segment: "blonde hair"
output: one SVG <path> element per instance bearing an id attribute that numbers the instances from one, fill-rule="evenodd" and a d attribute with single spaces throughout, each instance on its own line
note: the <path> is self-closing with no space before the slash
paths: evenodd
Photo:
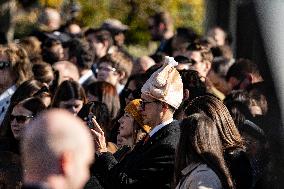
<path id="1" fill-rule="evenodd" d="M 11 64 L 11 68 L 13 72 L 15 75 L 16 81 L 16 85 L 18 86 L 25 81 L 33 78 L 32 66 L 29 59 L 27 54 L 25 50 L 17 45 L 12 43 L 13 44 L 8 44 L 7 48 L 4 49 L 4 52 L 8 59 L 8 60 Z"/>

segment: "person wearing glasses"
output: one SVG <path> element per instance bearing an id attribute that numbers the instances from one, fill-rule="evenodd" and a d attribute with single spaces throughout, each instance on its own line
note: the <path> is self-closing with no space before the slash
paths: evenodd
<path id="1" fill-rule="evenodd" d="M 208 75 L 211 70 L 213 59 L 213 55 L 209 45 L 209 43 L 205 42 L 198 41 L 188 45 L 187 50 L 185 54 L 191 61 L 192 62 L 190 67 L 189 68 L 189 69 L 197 71 L 202 81 L 205 82 L 208 92 L 219 98 L 223 101 L 225 99 L 225 95 L 217 88 L 208 76 Z"/>
<path id="2" fill-rule="evenodd" d="M 19 154 L 19 144 L 22 138 L 23 134 L 23 132 L 29 122 L 37 116 L 37 114 L 46 109 L 45 105 L 41 99 L 37 97 L 31 97 L 19 102 L 18 104 L 14 106 L 10 115 L 10 126 L 9 131 L 5 134 L 7 135 L 1 139 L 5 139 L 7 141 L 5 145 L 3 145 L 1 151 L 10 151 Z"/>
<path id="3" fill-rule="evenodd" d="M 149 133 L 146 137 L 136 144 L 134 148 L 130 153 L 126 155 L 122 161 L 118 162 L 113 155 L 107 152 L 104 141 L 104 134 L 98 125 L 96 124 L 95 129 L 97 137 L 96 145 L 98 144 L 97 149 L 100 153 L 97 156 L 94 168 L 97 174 L 100 174 L 100 182 L 104 184 L 105 188 L 170 188 L 171 183 L 174 173 L 174 166 L 175 152 L 180 135 L 180 129 L 178 121 L 173 120 L 174 111 L 180 106 L 183 98 L 183 84 L 180 76 L 177 70 L 174 68 L 178 63 L 171 57 L 166 57 L 164 65 L 154 73 L 152 75 L 145 83 L 141 90 L 142 94 L 141 109 L 141 113 L 143 120 L 143 124 L 148 125 L 151 129 Z"/>
<path id="4" fill-rule="evenodd" d="M 123 89 L 126 82 L 132 71 L 133 63 L 131 58 L 121 51 L 117 51 L 110 54 L 109 54 L 105 56 L 98 60 L 97 64 L 96 73 L 98 82 L 99 81 L 105 81 L 111 84 L 116 87 L 118 93 L 120 93 Z"/>
<path id="5" fill-rule="evenodd" d="M 27 55 L 26 51 L 22 48 L 14 44 L 9 45 L 0 47 L 0 125 L 3 120 L 10 102 L 11 97 L 19 85 L 25 81 L 31 79 L 33 75 L 32 70 L 32 66 Z"/>

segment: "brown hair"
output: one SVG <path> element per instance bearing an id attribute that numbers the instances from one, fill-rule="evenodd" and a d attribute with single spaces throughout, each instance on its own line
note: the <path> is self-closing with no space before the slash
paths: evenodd
<path id="1" fill-rule="evenodd" d="M 36 37 L 30 36 L 31 37 L 26 37 L 20 40 L 20 41 L 19 45 L 24 49 L 25 49 L 31 62 L 34 62 L 38 60 L 41 60 L 41 43 Z"/>
<path id="2" fill-rule="evenodd" d="M 209 117 L 202 113 L 195 113 L 185 119 L 181 122 L 181 134 L 176 154 L 175 171 L 175 179 L 177 185 L 182 176 L 181 171 L 185 168 L 192 163 L 205 163 L 209 167 L 216 173 L 220 180 L 224 188 L 234 188 L 233 182 L 228 168 L 224 159 L 223 153 L 223 149 L 221 141 L 219 136 L 218 129 L 213 121 Z"/>
<path id="3" fill-rule="evenodd" d="M 188 45 L 187 50 L 190 51 L 196 51 L 200 52 L 201 56 L 203 61 L 207 61 L 211 63 L 212 63 L 213 59 L 214 58 L 211 50 L 208 44 L 207 43 L 203 43 L 198 41 L 196 42 L 194 42 Z"/>
<path id="4" fill-rule="evenodd" d="M 88 92 L 92 95 L 97 97 L 98 101 L 105 103 L 107 105 L 110 115 L 111 119 L 114 119 L 117 115 L 120 109 L 120 103 L 119 96 L 118 96 L 116 88 L 112 85 L 108 83 L 103 81 L 98 81 L 100 82 L 94 82 L 87 86 L 87 92 Z"/>
<path id="5" fill-rule="evenodd" d="M 32 70 L 34 75 L 34 79 L 35 79 L 43 83 L 49 84 L 53 81 L 54 77 L 54 72 L 53 74 L 52 66 L 50 64 L 43 62 L 39 63 L 37 63 L 33 65 Z"/>
<path id="6" fill-rule="evenodd" d="M 190 104 L 189 104 L 184 112 L 188 115 L 195 113 L 205 112 L 204 113 L 213 120 L 214 120 L 218 129 L 224 149 L 229 149 L 244 148 L 243 140 L 226 106 L 217 98 L 212 95 L 205 95 L 196 98 L 192 100 Z"/>
<path id="7" fill-rule="evenodd" d="M 18 103 L 16 106 L 21 105 L 26 109 L 32 112 L 33 116 L 35 116 L 39 114 L 39 113 L 47 108 L 43 102 L 39 97 L 30 97 L 32 98 L 28 98 Z"/>
<path id="8" fill-rule="evenodd" d="M 33 96 L 41 97 L 43 95 L 50 95 L 48 92 L 42 91 L 43 92 L 39 91 L 45 87 L 45 85 L 40 82 L 36 80 L 29 80 L 24 82 L 16 89 L 16 90 L 14 94 L 13 94 L 11 98 L 9 107 L 8 108 L 3 121 L 1 124 L 0 136 L 12 136 L 12 134 L 10 130 L 9 131 L 10 125 L 10 114 L 11 114 L 13 109 L 19 102 L 24 100 Z"/>
<path id="9" fill-rule="evenodd" d="M 102 63 L 106 63 L 111 65 L 113 68 L 117 69 L 118 72 L 124 72 L 125 74 L 125 76 L 120 83 L 125 84 L 132 71 L 133 63 L 131 58 L 124 53 L 118 50 L 118 51 L 113 52 L 112 54 L 108 54 L 100 59 L 98 61 L 98 66 Z"/>
<path id="10" fill-rule="evenodd" d="M 4 52 L 7 56 L 7 57 L 11 64 L 11 68 L 16 78 L 16 84 L 19 85 L 25 81 L 31 79 L 33 76 L 32 70 L 32 66 L 29 59 L 27 54 L 25 50 L 15 44 L 9 44 L 7 48 L 5 48 Z"/>
<path id="11" fill-rule="evenodd" d="M 78 82 L 71 80 L 64 80 L 59 86 L 56 91 L 52 101 L 52 107 L 59 107 L 59 103 L 62 101 L 67 101 L 74 98 L 77 99 L 82 100 L 84 105 L 85 104 L 87 103 L 87 100 L 84 89 Z"/>

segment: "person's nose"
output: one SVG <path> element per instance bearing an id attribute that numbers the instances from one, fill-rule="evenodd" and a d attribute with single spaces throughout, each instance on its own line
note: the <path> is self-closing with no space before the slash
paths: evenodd
<path id="1" fill-rule="evenodd" d="M 17 119 L 13 119 L 11 122 L 12 125 L 17 125 L 18 124 L 16 120 Z"/>
<path id="2" fill-rule="evenodd" d="M 117 121 L 121 124 L 123 123 L 123 117 L 122 117 Z"/>

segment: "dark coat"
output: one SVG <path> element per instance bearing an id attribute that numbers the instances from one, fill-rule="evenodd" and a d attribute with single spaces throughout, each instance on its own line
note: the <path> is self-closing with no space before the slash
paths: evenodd
<path id="1" fill-rule="evenodd" d="M 242 149 L 234 149 L 236 150 L 226 151 L 225 155 L 225 159 L 228 165 L 229 170 L 232 176 L 233 180 L 235 184 L 236 189 L 248 189 L 252 188 L 252 178 L 253 180 L 252 173 L 252 168 L 251 166 L 248 158 L 245 151 Z"/>
<path id="2" fill-rule="evenodd" d="M 39 183 L 40 184 L 28 185 L 24 184 L 22 187 L 22 189 L 50 189 L 45 186 Z"/>
<path id="3" fill-rule="evenodd" d="M 174 169 L 175 152 L 180 136 L 180 129 L 178 121 L 173 121 L 173 122 L 165 126 L 156 133 L 146 142 L 140 141 L 135 147 L 132 152 L 126 155 L 124 159 L 119 163 L 111 153 L 104 153 L 97 158 L 95 163 L 94 170 L 105 187 L 106 188 L 134 188 L 136 189 L 141 188 L 145 189 L 156 188 L 169 188 L 173 177 Z"/>

